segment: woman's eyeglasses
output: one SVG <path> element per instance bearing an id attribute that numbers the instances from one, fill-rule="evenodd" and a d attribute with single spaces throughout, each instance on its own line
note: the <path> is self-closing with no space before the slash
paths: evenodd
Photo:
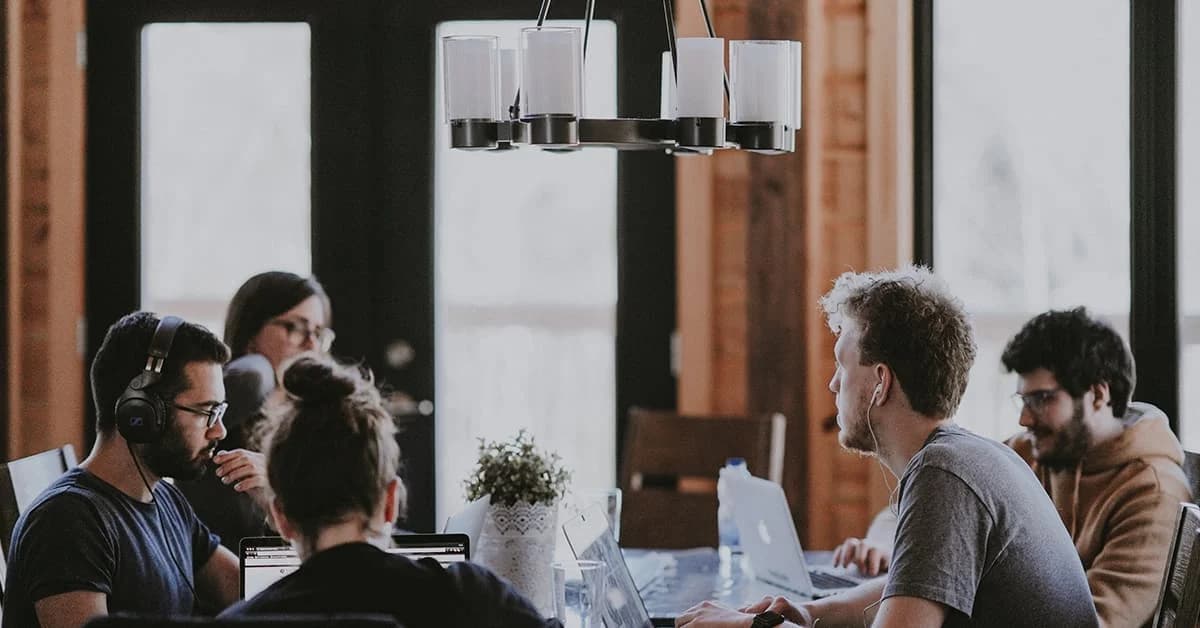
<path id="1" fill-rule="evenodd" d="M 175 403 L 171 404 L 173 408 L 208 417 L 207 418 L 207 428 L 211 429 L 214 426 L 223 418 L 228 408 L 228 402 L 222 402 L 210 408 L 201 408 Z"/>
<path id="2" fill-rule="evenodd" d="M 319 326 L 310 327 L 302 322 L 285 319 L 272 319 L 268 324 L 277 325 L 285 330 L 291 343 L 297 347 L 303 345 L 306 340 L 312 338 L 314 346 L 323 353 L 328 353 L 335 338 L 335 332 L 330 328 Z"/>

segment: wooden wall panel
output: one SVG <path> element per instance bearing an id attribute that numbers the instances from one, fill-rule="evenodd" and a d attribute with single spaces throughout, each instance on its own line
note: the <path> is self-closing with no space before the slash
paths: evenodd
<path id="1" fill-rule="evenodd" d="M 795 156 L 767 157 L 734 153 L 705 158 L 677 159 L 680 237 L 680 321 L 681 347 L 680 408 L 693 413 L 782 411 L 790 418 L 785 485 L 804 541 L 813 548 L 830 548 L 848 534 L 861 534 L 888 496 L 875 462 L 843 451 L 837 446 L 834 400 L 826 385 L 833 372 L 833 338 L 816 303 L 840 272 L 901 264 L 911 257 L 911 14 L 900 0 L 728 0 L 715 4 L 716 28 L 724 38 L 799 38 L 804 44 L 804 119 Z M 696 25 L 688 17 L 691 7 L 680 6 L 681 32 Z"/>
<path id="2" fill-rule="evenodd" d="M 70 443 L 81 449 L 83 442 L 85 368 L 78 341 L 83 311 L 84 72 L 76 55 L 79 34 L 84 30 L 84 0 L 11 0 L 8 4 L 9 62 L 9 197 L 8 270 L 9 292 L 9 402 L 6 414 L 7 458 L 14 458 Z"/>

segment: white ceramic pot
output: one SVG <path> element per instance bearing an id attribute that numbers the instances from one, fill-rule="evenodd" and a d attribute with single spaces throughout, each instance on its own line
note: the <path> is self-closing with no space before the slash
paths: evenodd
<path id="1" fill-rule="evenodd" d="M 473 548 L 474 562 L 482 564 L 507 581 L 534 604 L 545 617 L 554 613 L 552 564 L 556 539 L 558 504 L 531 504 L 527 502 L 519 502 L 511 506 L 490 504 L 478 538 L 478 548 Z"/>

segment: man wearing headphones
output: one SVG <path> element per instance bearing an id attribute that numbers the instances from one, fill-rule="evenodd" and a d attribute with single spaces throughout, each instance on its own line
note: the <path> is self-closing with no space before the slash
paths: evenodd
<path id="1" fill-rule="evenodd" d="M 1083 570 L 1054 507 L 1027 466 L 1011 449 L 963 430 L 953 422 L 976 352 L 972 329 L 962 305 L 929 270 L 911 267 L 893 271 L 843 274 L 820 302 L 837 337 L 834 352 L 836 369 L 828 387 L 836 396 L 839 442 L 846 448 L 876 457 L 898 480 L 894 494 L 898 523 L 890 573 L 835 596 L 799 604 L 771 596 L 738 612 L 707 602 L 678 617 L 676 625 L 690 628 L 793 625 L 848 626 L 1096 626 L 1096 614 Z"/>
<path id="2" fill-rule="evenodd" d="M 226 431 L 221 419 L 225 408 L 222 366 L 229 358 L 228 348 L 207 329 L 172 317 L 159 318 L 145 311 L 124 316 L 110 328 L 91 366 L 91 383 L 97 411 L 97 437 L 90 455 L 36 498 L 16 523 L 10 548 L 2 626 L 79 627 L 91 617 L 119 611 L 166 615 L 186 615 L 199 611 L 216 612 L 238 598 L 238 559 L 203 525 L 179 490 L 161 478 L 194 479 L 204 473 Z M 246 451 L 224 452 L 215 472 L 247 491 L 266 486 L 260 461 Z"/>

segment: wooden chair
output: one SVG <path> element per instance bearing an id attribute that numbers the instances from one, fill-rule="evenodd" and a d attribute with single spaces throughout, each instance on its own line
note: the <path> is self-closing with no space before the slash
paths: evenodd
<path id="1" fill-rule="evenodd" d="M 1169 558 L 1166 566 L 1157 609 L 1153 623 L 1156 628 L 1171 628 L 1175 626 L 1195 626 L 1200 624 L 1200 506 L 1183 502 Z"/>
<path id="2" fill-rule="evenodd" d="M 1200 453 L 1185 450 L 1185 454 L 1183 466 L 1183 470 L 1192 494 L 1193 502 L 1200 503 Z"/>
<path id="3" fill-rule="evenodd" d="M 3 585 L 5 581 L 7 568 L 6 558 L 9 551 L 13 529 L 19 517 L 36 497 L 67 470 L 78 464 L 73 445 L 67 444 L 60 448 L 43 452 L 6 463 L 0 464 L 0 550 L 0 604 L 3 604 Z"/>
<path id="4" fill-rule="evenodd" d="M 635 408 L 630 411 L 630 419 L 623 447 L 624 454 L 619 479 L 623 495 L 621 522 L 621 544 L 628 547 L 667 548 L 674 549 L 715 545 L 717 541 L 715 484 L 719 470 L 729 457 L 745 457 L 750 474 L 779 482 L 782 476 L 785 418 L 779 414 L 747 418 L 735 417 L 688 417 L 672 413 Z M 696 478 L 703 490 L 680 490 L 680 484 Z"/>
<path id="5" fill-rule="evenodd" d="M 73 446 L 69 444 L 60 448 L 43 452 L 8 462 L 0 465 L 0 545 L 3 549 L 3 554 L 7 557 L 13 529 L 18 518 L 39 494 L 69 469 L 75 467 L 78 463 Z"/>

